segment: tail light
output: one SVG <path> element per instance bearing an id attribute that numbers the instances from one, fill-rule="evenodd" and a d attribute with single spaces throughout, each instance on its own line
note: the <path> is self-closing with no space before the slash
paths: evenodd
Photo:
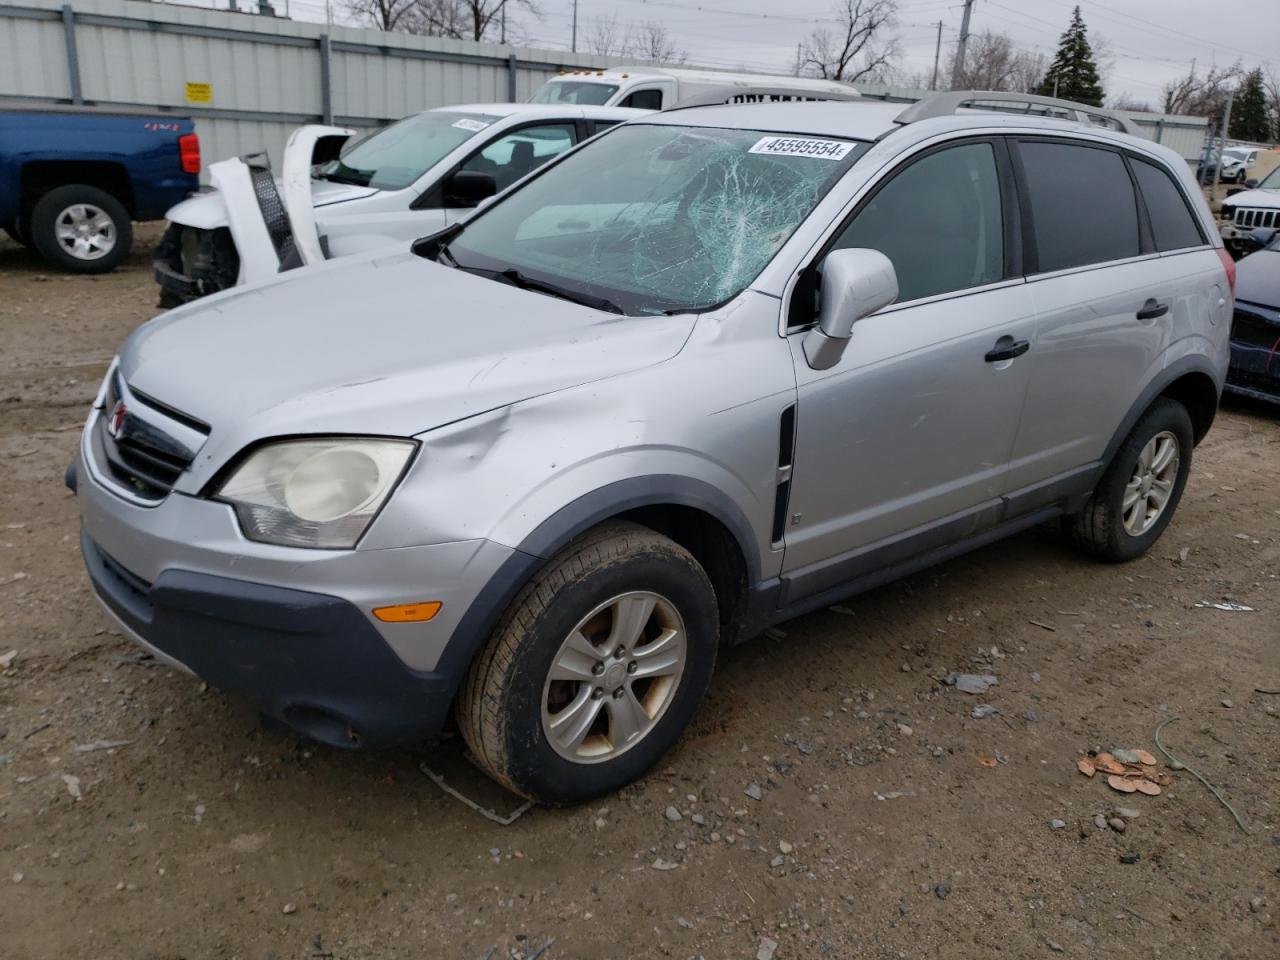
<path id="1" fill-rule="evenodd" d="M 1235 292 L 1237 271 L 1236 263 L 1228 251 L 1221 247 L 1217 247 L 1217 251 L 1226 271 L 1228 284 L 1231 295 L 1234 299 Z"/>
<path id="2" fill-rule="evenodd" d="M 193 133 L 183 135 L 178 138 L 178 144 L 181 166 L 184 172 L 191 174 L 199 174 L 201 167 L 201 160 L 199 136 Z"/>

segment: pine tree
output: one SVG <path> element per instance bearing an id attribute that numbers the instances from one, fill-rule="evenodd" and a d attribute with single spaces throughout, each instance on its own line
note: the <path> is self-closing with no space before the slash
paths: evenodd
<path id="1" fill-rule="evenodd" d="M 1268 100 L 1262 72 L 1259 67 L 1246 74 L 1238 90 L 1234 101 L 1228 135 L 1234 139 L 1257 142 L 1265 142 L 1271 140 L 1271 125 L 1268 109 Z"/>
<path id="2" fill-rule="evenodd" d="M 1104 93 L 1079 6 L 1075 6 L 1069 28 L 1061 37 L 1059 47 L 1038 91 L 1040 95 L 1052 96 L 1094 106 L 1102 106 Z"/>

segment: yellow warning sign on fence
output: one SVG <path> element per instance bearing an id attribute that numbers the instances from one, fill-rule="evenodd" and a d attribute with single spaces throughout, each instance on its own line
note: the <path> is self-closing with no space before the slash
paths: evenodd
<path id="1" fill-rule="evenodd" d="M 212 84 L 204 82 L 185 82 L 185 98 L 188 103 L 199 104 L 206 104 L 211 103 L 213 99 Z"/>

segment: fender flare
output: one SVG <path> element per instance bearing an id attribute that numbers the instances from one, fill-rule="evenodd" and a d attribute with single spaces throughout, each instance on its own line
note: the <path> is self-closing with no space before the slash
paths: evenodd
<path id="1" fill-rule="evenodd" d="M 1197 356 L 1187 356 L 1175 361 L 1166 367 L 1147 385 L 1127 412 L 1106 448 L 1100 460 L 1102 466 L 1099 477 L 1109 468 L 1116 453 L 1139 419 L 1157 398 L 1175 381 L 1190 373 L 1201 373 L 1213 381 L 1220 401 L 1223 388 L 1222 382 L 1205 360 Z"/>
<path id="2" fill-rule="evenodd" d="M 673 505 L 697 508 L 716 518 L 729 530 L 744 555 L 749 585 L 759 582 L 760 562 L 752 529 L 745 515 L 727 494 L 707 482 L 676 475 L 656 475 L 629 478 L 607 484 L 568 503 L 538 525 L 507 558 L 474 599 L 456 627 L 432 673 L 446 678 L 451 701 L 475 655 L 488 639 L 502 614 L 532 577 L 570 541 L 606 519 L 644 506 Z"/>

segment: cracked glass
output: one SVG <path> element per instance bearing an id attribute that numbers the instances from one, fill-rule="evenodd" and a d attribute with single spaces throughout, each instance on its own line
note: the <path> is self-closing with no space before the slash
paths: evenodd
<path id="1" fill-rule="evenodd" d="M 512 273 L 610 303 L 626 314 L 654 314 L 707 309 L 733 298 L 755 278 L 829 188 L 867 147 L 865 143 L 812 136 L 668 125 L 627 124 L 599 137 L 521 187 L 473 220 L 449 246 L 449 255 L 461 268 L 508 276 Z"/>

